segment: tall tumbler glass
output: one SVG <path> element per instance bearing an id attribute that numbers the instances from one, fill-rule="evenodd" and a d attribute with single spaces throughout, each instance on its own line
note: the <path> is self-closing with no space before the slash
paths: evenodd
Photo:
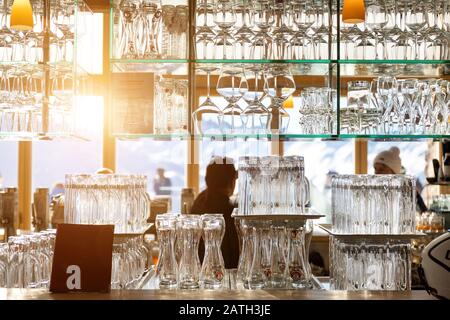
<path id="1" fill-rule="evenodd" d="M 177 216 L 173 214 L 161 214 L 156 216 L 156 226 L 157 234 L 160 245 L 160 253 L 158 259 L 158 263 L 156 267 L 156 277 L 158 278 L 159 288 L 164 289 L 174 289 L 178 287 L 178 267 L 175 255 L 175 250 L 174 243 L 176 234 Z"/>
<path id="2" fill-rule="evenodd" d="M 198 254 L 198 250 L 202 227 L 201 217 L 197 215 L 183 215 L 179 217 L 179 230 L 178 234 L 181 236 L 182 248 L 183 248 L 179 266 L 179 287 L 182 289 L 195 289 L 199 288 L 199 276 L 201 268 Z"/>
<path id="3" fill-rule="evenodd" d="M 225 232 L 225 221 L 222 214 L 204 214 L 202 216 L 203 236 L 205 244 L 205 254 L 200 275 L 200 281 L 205 289 L 221 289 L 224 285 L 225 265 L 221 250 L 221 245 Z"/>

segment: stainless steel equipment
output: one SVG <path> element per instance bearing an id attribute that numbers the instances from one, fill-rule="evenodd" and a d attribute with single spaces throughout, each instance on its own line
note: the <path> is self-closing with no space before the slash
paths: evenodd
<path id="1" fill-rule="evenodd" d="M 36 231 L 40 231 L 45 230 L 49 228 L 49 188 L 37 188 L 33 196 L 32 215 L 33 213 L 33 225 Z"/>
<path id="2" fill-rule="evenodd" d="M 5 230 L 4 237 L 5 241 L 9 236 L 15 236 L 18 228 L 19 228 L 18 200 L 18 189 L 15 187 L 7 187 L 4 191 L 0 192 L 0 224 Z"/>

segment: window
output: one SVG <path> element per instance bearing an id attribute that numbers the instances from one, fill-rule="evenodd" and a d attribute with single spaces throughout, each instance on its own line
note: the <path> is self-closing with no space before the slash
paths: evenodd
<path id="1" fill-rule="evenodd" d="M 18 142 L 0 141 L 0 188 L 3 188 L 11 186 L 17 186 L 18 182 Z"/>
<path id="2" fill-rule="evenodd" d="M 58 183 L 64 183 L 65 179 L 65 174 L 74 173 L 93 173 L 98 169 L 102 167 L 103 107 L 103 97 L 77 97 L 77 112 L 76 119 L 78 130 L 88 141 L 74 140 L 59 140 L 47 142 L 45 141 L 33 142 L 33 155 L 32 159 L 33 163 L 33 190 L 37 187 L 47 187 L 52 188 Z"/>
<path id="3" fill-rule="evenodd" d="M 298 155 L 304 157 L 305 165 L 305 173 L 310 183 L 310 194 L 312 207 L 320 213 L 328 216 L 320 221 L 331 223 L 331 181 L 330 179 L 332 174 L 350 174 L 354 173 L 354 140 L 338 141 L 326 141 L 316 140 L 314 141 L 298 141 L 285 143 L 285 155 Z"/>
<path id="4" fill-rule="evenodd" d="M 393 147 L 398 147 L 400 151 L 399 157 L 400 156 L 402 165 L 404 168 L 404 173 L 415 176 L 423 187 L 425 183 L 425 172 L 427 163 L 428 141 L 400 142 L 383 142 L 369 141 L 368 146 L 368 172 L 372 174 L 374 173 L 373 162 L 378 153 L 389 149 Z"/>
<path id="5" fill-rule="evenodd" d="M 270 142 L 266 140 L 256 140 L 253 139 L 244 141 L 242 140 L 218 141 L 211 141 L 205 140 L 200 143 L 200 155 L 199 159 L 200 175 L 200 190 L 202 190 L 206 187 L 205 178 L 206 168 L 212 157 L 216 156 L 233 158 L 236 169 L 238 169 L 238 161 L 240 156 L 263 156 L 270 155 Z"/>
<path id="6" fill-rule="evenodd" d="M 148 192 L 152 198 L 159 195 L 171 195 L 171 210 L 174 212 L 180 212 L 180 199 L 181 189 L 186 186 L 187 141 L 166 141 L 144 140 L 136 141 L 117 141 L 116 149 L 117 163 L 117 173 L 130 174 L 145 174 L 148 178 Z M 170 179 L 170 185 L 165 183 L 159 183 L 162 179 L 157 178 L 159 168 L 164 170 L 163 174 L 165 178 Z"/>

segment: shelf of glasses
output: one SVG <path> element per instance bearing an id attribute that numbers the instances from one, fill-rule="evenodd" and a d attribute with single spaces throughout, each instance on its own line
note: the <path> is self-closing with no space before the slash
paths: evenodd
<path id="1" fill-rule="evenodd" d="M 327 134 L 197 134 L 193 135 L 187 134 L 147 134 L 145 133 L 139 134 L 117 133 L 113 133 L 113 136 L 121 140 L 149 139 L 160 140 L 185 140 L 192 139 L 196 140 L 217 141 L 246 140 L 267 140 L 272 141 L 307 140 L 323 139 L 328 140 L 337 140 L 339 136 Z"/>
<path id="2" fill-rule="evenodd" d="M 389 141 L 402 140 L 400 141 L 410 140 L 412 141 L 422 139 L 432 139 L 439 140 L 446 139 L 450 138 L 450 135 L 428 134 L 342 134 L 342 133 L 337 136 L 343 139 L 367 139 L 383 141 Z"/>
<path id="3" fill-rule="evenodd" d="M 369 77 L 371 78 L 386 75 L 392 75 L 398 77 L 420 77 L 418 78 L 427 77 L 450 77 L 450 74 L 445 75 L 445 67 L 450 65 L 449 63 L 443 63 L 435 64 L 429 63 L 413 64 L 409 64 L 404 61 L 398 64 L 390 62 L 388 63 L 371 63 L 367 61 L 363 63 L 358 63 L 350 62 L 344 63 L 340 62 L 340 74 L 341 78 L 346 77 Z"/>
<path id="4" fill-rule="evenodd" d="M 330 141 L 336 141 L 350 139 L 364 139 L 380 141 L 417 141 L 427 139 L 432 139 L 436 141 L 440 141 L 444 139 L 449 139 L 450 135 L 414 134 L 416 135 L 398 135 L 392 134 L 388 135 L 372 134 L 367 135 L 361 134 L 341 134 L 337 135 L 333 134 L 266 134 L 197 134 L 193 135 L 189 134 L 160 134 L 138 133 L 113 133 L 114 137 L 120 140 L 152 139 L 157 140 L 187 140 L 191 139 L 198 140 L 222 141 L 241 140 L 260 140 L 277 141 L 314 140 L 318 139 Z"/>
<path id="5" fill-rule="evenodd" d="M 191 138 L 191 135 L 187 133 L 183 133 L 163 134 L 153 134 L 141 133 L 143 134 L 137 133 L 113 133 L 114 137 L 120 140 L 134 140 L 144 138 L 156 140 L 187 140 Z"/>
<path id="6" fill-rule="evenodd" d="M 142 72 L 149 73 L 174 74 L 186 75 L 188 71 L 188 60 L 161 61 L 153 63 L 151 63 L 146 60 L 111 60 L 111 71 L 114 73 L 138 73 Z"/>
<path id="7" fill-rule="evenodd" d="M 343 59 L 338 59 L 340 60 L 330 60 L 333 62 L 337 62 L 341 64 L 396 64 L 415 65 L 426 64 L 450 64 L 450 60 L 369 60 L 351 59 L 347 60 Z"/>
<path id="8" fill-rule="evenodd" d="M 63 141 L 67 140 L 76 141 L 89 141 L 91 140 L 80 135 L 75 134 L 71 133 L 51 133 L 43 134 L 39 133 L 21 132 L 0 132 L 0 141 Z"/>
<path id="9" fill-rule="evenodd" d="M 191 62 L 201 63 L 226 64 L 285 64 L 328 64 L 334 62 L 331 60 L 312 60 L 314 59 L 308 60 L 301 60 L 291 59 L 283 60 L 261 59 L 196 59 Z"/>
<path id="10" fill-rule="evenodd" d="M 321 63 L 317 62 L 313 63 L 299 62 L 300 63 L 287 62 L 282 65 L 288 66 L 291 73 L 294 77 L 301 76 L 324 76 L 328 77 L 330 73 L 330 67 L 334 67 L 328 63 Z M 205 71 L 201 70 L 203 69 L 207 70 L 209 69 L 212 75 L 218 75 L 220 72 L 220 67 L 228 64 L 223 62 L 223 60 L 218 60 L 215 62 L 210 62 L 213 60 L 202 60 L 201 62 L 197 60 L 195 66 L 197 75 L 200 74 L 204 75 Z M 231 64 L 233 64 L 245 68 L 251 65 L 261 65 L 268 66 L 278 64 L 271 62 L 264 63 L 259 60 L 256 62 L 235 62 Z"/>
<path id="11" fill-rule="evenodd" d="M 332 231 L 332 226 L 329 224 L 318 224 L 318 226 L 332 236 L 343 240 L 362 241 L 369 241 L 373 240 L 373 241 L 389 239 L 390 240 L 394 240 L 407 241 L 412 239 L 425 237 L 426 235 L 425 233 L 419 232 L 408 234 L 348 234 L 336 233 Z"/>

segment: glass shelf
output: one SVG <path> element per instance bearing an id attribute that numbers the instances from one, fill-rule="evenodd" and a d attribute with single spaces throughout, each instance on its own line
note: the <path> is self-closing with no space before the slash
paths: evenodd
<path id="1" fill-rule="evenodd" d="M 376 140 L 381 141 L 394 141 L 398 140 L 407 141 L 411 141 L 423 139 L 433 139 L 437 140 L 446 139 L 450 138 L 450 135 L 426 134 L 387 134 L 386 135 L 380 134 L 339 134 L 338 137 L 345 139 L 351 139 L 355 138 Z"/>
<path id="2" fill-rule="evenodd" d="M 247 64 L 245 63 L 252 64 L 263 64 L 284 63 L 307 64 L 325 64 L 332 63 L 332 60 L 264 60 L 253 59 L 241 60 L 232 59 L 227 60 L 213 59 L 194 59 L 196 60 L 192 60 L 192 62 L 201 63 L 230 64 L 238 64 L 242 63 Z"/>
<path id="3" fill-rule="evenodd" d="M 217 134 L 205 134 L 201 135 L 197 134 L 193 135 L 187 134 L 145 134 L 147 133 L 138 134 L 116 133 L 113 136 L 120 140 L 133 140 L 142 139 L 165 140 L 187 140 L 191 139 L 198 140 L 224 141 L 233 140 L 245 140 L 250 139 L 275 141 L 278 140 L 282 141 L 311 140 L 321 139 L 327 141 L 342 141 L 348 139 L 364 139 L 380 141 L 415 141 L 427 139 L 433 139 L 438 141 L 450 138 L 450 136 L 440 135 L 372 135 L 350 134 L 340 134 L 336 135 L 326 134 L 298 134 L 294 133 L 290 134 L 225 134 L 221 135 Z"/>
<path id="4" fill-rule="evenodd" d="M 0 141 L 64 141 L 68 140 L 73 141 L 90 141 L 90 139 L 76 134 L 68 133 L 51 133 L 45 134 L 26 132 L 0 132 Z"/>
<path id="5" fill-rule="evenodd" d="M 332 60 L 332 62 L 336 62 L 342 64 L 395 64 L 411 64 L 415 65 L 426 64 L 450 64 L 450 60 L 344 60 L 340 59 L 342 60 Z"/>
<path id="6" fill-rule="evenodd" d="M 111 71 L 114 73 L 156 73 L 163 74 L 186 75 L 188 72 L 188 65 L 187 60 L 174 62 L 168 62 L 150 63 L 146 61 L 132 60 L 129 61 L 125 60 L 111 60 Z"/>
<path id="7" fill-rule="evenodd" d="M 401 63 L 372 63 L 365 61 L 362 63 L 346 62 L 344 63 L 340 62 L 340 77 L 377 77 L 383 75 L 392 75 L 398 77 L 445 77 L 446 75 L 445 69 L 449 67 L 450 63 L 441 63 L 437 64 L 427 63 L 417 63 L 419 64 L 408 63 L 404 61 Z M 449 73 L 446 77 L 450 77 Z"/>
<path id="8" fill-rule="evenodd" d="M 114 64 L 115 63 L 120 63 L 133 64 L 137 63 L 146 64 L 170 64 L 183 63 L 187 63 L 191 61 L 187 59 L 110 59 L 110 62 Z"/>

